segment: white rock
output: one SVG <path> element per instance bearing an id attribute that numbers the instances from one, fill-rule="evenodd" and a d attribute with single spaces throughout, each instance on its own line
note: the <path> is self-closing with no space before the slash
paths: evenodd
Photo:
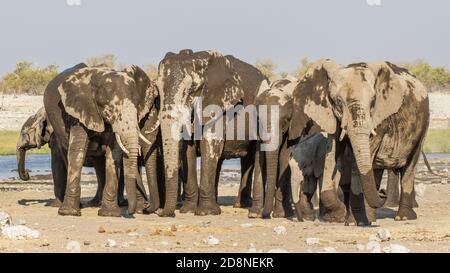
<path id="1" fill-rule="evenodd" d="M 169 242 L 167 241 L 162 241 L 160 244 L 164 246 L 168 246 L 169 244 Z"/>
<path id="2" fill-rule="evenodd" d="M 366 250 L 370 251 L 372 253 L 381 253 L 381 246 L 379 242 L 377 241 L 369 241 L 367 245 L 366 246 Z"/>
<path id="3" fill-rule="evenodd" d="M 2 211 L 0 211 L 0 229 L 6 226 L 8 226 L 12 225 L 12 220 L 11 216 L 7 213 Z"/>
<path id="4" fill-rule="evenodd" d="M 410 251 L 409 249 L 404 246 L 397 244 L 391 244 L 388 246 L 383 248 L 383 252 L 388 253 L 409 253 Z"/>
<path id="5" fill-rule="evenodd" d="M 18 226 L 6 226 L 2 228 L 2 234 L 7 238 L 14 240 L 31 239 L 35 239 L 40 237 L 40 235 L 39 231 L 31 229 L 25 226 L 21 225 L 16 225 Z"/>
<path id="6" fill-rule="evenodd" d="M 386 229 L 379 229 L 376 236 L 383 242 L 388 241 L 392 238 L 391 235 L 390 231 Z"/>
<path id="7" fill-rule="evenodd" d="M 310 246 L 313 245 L 319 244 L 320 243 L 320 239 L 319 238 L 311 237 L 310 238 L 306 238 L 306 244 Z"/>
<path id="8" fill-rule="evenodd" d="M 447 184 L 447 178 L 442 178 L 441 180 L 441 184 Z"/>
<path id="9" fill-rule="evenodd" d="M 287 234 L 287 231 L 285 227 L 283 226 L 277 226 L 272 230 L 278 235 L 283 235 Z"/>
<path id="10" fill-rule="evenodd" d="M 140 237 L 143 235 L 137 232 L 130 232 L 129 231 L 128 236 L 135 237 Z"/>
<path id="11" fill-rule="evenodd" d="M 69 241 L 66 246 L 66 249 L 71 253 L 80 253 L 81 251 L 81 246 L 79 242 L 75 241 Z"/>
<path id="12" fill-rule="evenodd" d="M 336 249 L 332 247 L 327 247 L 323 248 L 324 249 L 317 252 L 321 253 L 337 253 Z"/>
<path id="13" fill-rule="evenodd" d="M 275 248 L 277 249 L 272 249 L 268 250 L 267 254 L 268 253 L 288 253 L 290 252 L 285 249 Z"/>
<path id="14" fill-rule="evenodd" d="M 107 239 L 107 241 L 105 245 L 105 247 L 108 247 L 113 248 L 117 246 L 117 245 L 116 241 L 111 239 Z"/>
<path id="15" fill-rule="evenodd" d="M 209 235 L 208 239 L 206 241 L 207 244 L 210 245 L 218 245 L 220 243 L 219 239 L 218 239 L 211 235 Z"/>
<path id="16" fill-rule="evenodd" d="M 239 225 L 243 228 L 248 228 L 253 227 L 253 224 L 249 223 L 246 223 Z"/>

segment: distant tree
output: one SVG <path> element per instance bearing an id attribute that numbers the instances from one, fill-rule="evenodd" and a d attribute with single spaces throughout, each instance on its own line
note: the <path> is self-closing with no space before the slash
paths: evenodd
<path id="1" fill-rule="evenodd" d="M 443 67 L 432 67 L 427 61 L 423 60 L 419 60 L 412 63 L 407 63 L 402 65 L 406 68 L 422 82 L 429 91 L 445 90 L 448 91 L 450 87 L 450 71 Z"/>
<path id="2" fill-rule="evenodd" d="M 147 74 L 150 79 L 152 80 L 156 80 L 158 75 L 158 65 L 154 64 L 148 64 L 144 66 L 144 70 Z"/>
<path id="3" fill-rule="evenodd" d="M 2 79 L 1 89 L 2 93 L 9 93 L 11 92 L 15 94 L 24 93 L 34 95 L 38 95 L 43 94 L 45 88 L 50 80 L 54 78 L 58 73 L 57 66 L 52 64 L 42 68 L 34 66 L 33 62 L 25 61 L 21 61 L 16 64 L 16 67 L 14 71 L 5 75 Z"/>
<path id="4" fill-rule="evenodd" d="M 259 69 L 264 75 L 272 81 L 273 80 L 277 78 L 277 74 L 276 74 L 275 70 L 277 67 L 270 58 L 266 58 L 266 59 L 257 60 L 255 64 L 255 67 Z"/>
<path id="5" fill-rule="evenodd" d="M 92 57 L 86 60 L 87 65 L 90 66 L 105 66 L 112 69 L 118 69 L 117 58 L 114 54 L 104 54 L 106 55 Z"/>
<path id="6" fill-rule="evenodd" d="M 313 64 L 313 62 L 310 62 L 307 57 L 300 59 L 300 65 L 293 73 L 294 76 L 299 79 L 302 77 Z"/>

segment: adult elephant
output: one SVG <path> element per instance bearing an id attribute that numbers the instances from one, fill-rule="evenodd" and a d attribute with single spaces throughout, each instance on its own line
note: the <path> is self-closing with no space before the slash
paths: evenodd
<path id="1" fill-rule="evenodd" d="M 63 72 L 50 82 L 44 94 L 44 105 L 49 121 L 53 128 L 58 145 L 67 162 L 67 182 L 66 191 L 63 203 L 58 212 L 61 215 L 81 215 L 80 208 L 80 183 L 81 169 L 84 162 L 89 141 L 92 137 L 109 135 L 105 151 L 106 181 L 101 207 L 98 214 L 102 216 L 120 216 L 120 210 L 117 204 L 117 179 L 123 155 L 124 178 L 128 201 L 128 213 L 132 214 L 136 211 L 137 197 L 136 181 L 141 181 L 137 166 L 138 154 L 140 153 L 139 138 L 147 140 L 140 131 L 139 123 L 148 115 L 153 106 L 158 93 L 156 88 L 142 69 L 136 66 L 131 66 L 122 71 L 117 71 L 102 67 L 86 67 L 80 64 Z M 144 186 L 140 185 L 139 190 L 143 191 Z"/>
<path id="2" fill-rule="evenodd" d="M 43 106 L 34 115 L 30 116 L 22 126 L 17 143 L 17 159 L 19 176 L 23 181 L 28 181 L 30 177 L 25 165 L 26 154 L 29 149 L 39 149 L 48 143 L 51 153 L 52 176 L 53 178 L 55 199 L 50 206 L 59 207 L 63 203 L 66 186 L 67 168 L 62 164 L 64 156 L 60 154 L 60 151 L 57 146 L 55 135 L 52 127 L 47 120 L 47 115 Z M 98 137 L 90 139 L 86 159 L 83 165 L 85 167 L 94 167 L 98 184 L 96 194 L 85 206 L 91 207 L 95 207 L 100 205 L 102 199 L 103 189 L 105 182 L 105 158 L 104 158 L 106 147 L 102 138 Z M 119 182 L 118 201 L 119 205 L 126 205 L 126 201 L 123 195 L 123 177 L 119 177 Z"/>
<path id="3" fill-rule="evenodd" d="M 223 118 L 226 111 L 238 104 L 244 107 L 253 103 L 259 88 L 263 82 L 267 82 L 267 78 L 256 68 L 229 55 L 225 56 L 217 52 L 207 51 L 192 52 L 192 50 L 182 50 L 178 54 L 168 53 L 159 65 L 159 74 L 157 84 L 160 92 L 161 102 L 160 120 L 165 168 L 166 190 L 165 208 L 159 211 L 159 216 L 174 216 L 177 198 L 180 161 L 180 152 L 182 125 L 176 123 L 180 120 L 180 115 L 176 110 L 180 108 L 188 109 L 185 119 L 189 128 L 193 117 L 193 110 L 196 96 L 204 110 L 208 106 L 214 106 L 222 112 L 216 117 L 203 117 L 199 122 L 201 128 L 193 128 L 198 131 L 202 130 L 206 132 L 198 143 L 201 156 L 201 170 L 200 187 L 197 191 L 196 175 L 191 171 L 189 187 L 186 187 L 185 201 L 182 210 L 187 211 L 195 210 L 197 215 L 220 214 L 221 210 L 216 201 L 216 185 L 220 161 L 224 158 L 238 157 L 242 158 L 255 153 L 250 152 L 253 142 L 246 140 L 221 139 L 212 137 L 211 128 L 216 121 Z M 189 157 L 188 162 L 195 162 L 196 153 L 195 142 L 188 139 L 188 151 L 181 157 Z M 191 165 L 190 170 L 196 170 Z"/>
<path id="4" fill-rule="evenodd" d="M 388 62 L 368 63 L 359 63 L 342 66 L 330 60 L 321 60 L 314 65 L 301 80 L 293 92 L 294 100 L 294 111 L 289 130 L 289 136 L 291 140 L 299 138 L 313 121 L 329 134 L 329 147 L 327 151 L 324 182 L 329 187 L 322 187 L 321 198 L 325 207 L 333 213 L 339 211 L 341 206 L 332 177 L 336 154 L 342 152 L 339 144 L 346 139 L 350 142 L 355 161 L 355 168 L 360 176 L 362 192 L 368 204 L 373 208 L 380 208 L 385 201 L 379 196 L 377 187 L 380 183 L 382 175 L 379 174 L 385 169 L 394 169 L 401 173 L 401 194 L 399 208 L 395 220 L 417 219 L 416 214 L 413 209 L 413 195 L 415 170 L 429 122 L 429 104 L 427 92 L 423 85 L 405 69 Z"/>
<path id="5" fill-rule="evenodd" d="M 274 81 L 269 88 L 265 90 L 260 90 L 255 100 L 255 105 L 258 107 L 259 113 L 258 117 L 260 126 L 266 126 L 266 132 L 277 132 L 277 142 L 260 134 L 260 140 L 256 165 L 257 164 L 261 165 L 257 169 L 261 169 L 262 173 L 262 179 L 255 178 L 253 191 L 254 201 L 252 206 L 249 211 L 249 218 L 257 218 L 261 217 L 268 218 L 272 216 L 276 218 L 290 216 L 292 213 L 289 190 L 290 171 L 288 162 L 290 157 L 291 149 L 288 144 L 288 130 L 292 112 L 292 92 L 297 84 L 297 79 L 292 77 Z M 265 149 L 263 145 L 270 149 Z M 260 108 L 264 106 L 268 108 Z M 273 107 L 277 107 L 276 111 Z"/>

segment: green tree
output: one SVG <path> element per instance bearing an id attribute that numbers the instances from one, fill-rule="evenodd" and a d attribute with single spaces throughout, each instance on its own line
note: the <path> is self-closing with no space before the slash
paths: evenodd
<path id="1" fill-rule="evenodd" d="M 55 77 L 58 73 L 57 66 L 55 65 L 50 65 L 42 68 L 34 66 L 33 62 L 25 61 L 21 61 L 16 64 L 16 67 L 14 71 L 5 75 L 2 80 L 1 89 L 2 93 L 8 93 L 13 92 L 14 94 L 23 93 L 34 95 L 44 94 L 43 93 L 49 81 Z"/>
<path id="2" fill-rule="evenodd" d="M 106 55 L 92 57 L 86 60 L 87 65 L 90 66 L 105 66 L 112 69 L 118 69 L 117 58 L 114 54 L 104 54 Z"/>
<path id="3" fill-rule="evenodd" d="M 152 80 L 156 80 L 158 75 L 158 65 L 152 64 L 148 64 L 144 66 L 144 70 L 147 74 L 150 79 Z"/>
<path id="4" fill-rule="evenodd" d="M 407 63 L 402 65 L 406 68 L 422 82 L 429 91 L 435 91 L 439 90 L 448 91 L 450 87 L 450 71 L 443 67 L 432 67 L 427 61 L 423 60 L 419 60 L 412 63 Z"/>
<path id="5" fill-rule="evenodd" d="M 307 57 L 300 59 L 300 65 L 293 73 L 294 76 L 299 79 L 302 77 L 313 64 L 313 62 L 310 62 Z"/>
<path id="6" fill-rule="evenodd" d="M 255 64 L 255 67 L 261 71 L 267 78 L 272 81 L 273 80 L 277 77 L 275 70 L 277 67 L 270 58 L 266 58 L 266 59 L 257 60 Z"/>

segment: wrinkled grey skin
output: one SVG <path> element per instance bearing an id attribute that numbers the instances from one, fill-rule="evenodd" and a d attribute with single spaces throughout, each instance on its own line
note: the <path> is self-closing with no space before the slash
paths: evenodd
<path id="1" fill-rule="evenodd" d="M 64 164 L 60 164 L 63 158 L 55 142 L 56 141 L 52 126 L 47 121 L 47 116 L 43 106 L 37 113 L 29 117 L 22 127 L 20 133 L 17 143 L 17 160 L 19 177 L 25 181 L 29 180 L 29 175 L 25 167 L 25 162 L 26 152 L 31 149 L 39 149 L 47 143 L 51 151 L 52 174 L 53 178 L 55 199 L 50 205 L 58 207 L 63 203 L 66 186 L 67 171 Z M 101 138 L 92 138 L 89 143 L 86 159 L 83 166 L 88 167 L 94 167 L 97 177 L 98 184 L 97 191 L 93 199 L 88 202 L 85 206 L 91 207 L 100 205 L 102 197 L 105 177 L 105 163 L 104 152 L 106 148 L 101 142 Z M 126 204 L 123 195 L 123 190 L 120 190 L 118 200 L 119 204 Z M 119 181 L 119 188 L 123 188 L 123 177 Z"/>
<path id="2" fill-rule="evenodd" d="M 162 146 L 165 168 L 165 207 L 157 213 L 161 216 L 175 216 L 175 212 L 178 189 L 180 163 L 185 159 L 188 165 L 188 180 L 185 190 L 185 200 L 180 212 L 188 212 L 195 211 L 196 215 L 220 214 L 221 210 L 217 203 L 217 185 L 221 162 L 225 159 L 238 157 L 251 164 L 242 168 L 242 182 L 251 176 L 255 141 L 227 141 L 210 138 L 204 138 L 199 141 L 177 141 L 172 134 L 172 127 L 179 117 L 175 116 L 173 110 L 180 105 L 193 109 L 195 97 L 202 97 L 203 110 L 207 105 L 218 105 L 224 112 L 231 107 L 239 103 L 245 106 L 253 103 L 262 81 L 267 80 L 258 69 L 231 56 L 224 56 L 217 52 L 208 51 L 192 52 L 192 50 L 183 50 L 178 54 L 168 53 L 159 65 L 159 73 L 157 83 L 161 99 L 160 119 L 162 138 Z M 195 173 L 195 159 L 197 154 L 201 155 L 202 163 L 201 170 L 200 187 L 197 186 L 197 179 Z M 215 119 L 205 117 L 201 121 L 202 127 Z M 240 186 L 242 191 L 247 187 Z"/>
<path id="3" fill-rule="evenodd" d="M 289 199 L 289 182 L 290 176 L 289 163 L 290 148 L 287 142 L 289 123 L 291 118 L 292 108 L 292 92 L 297 83 L 297 79 L 291 77 L 273 82 L 267 90 L 261 90 L 258 94 L 255 101 L 256 106 L 266 105 L 270 107 L 278 106 L 279 112 L 279 119 L 277 120 L 278 132 L 278 144 L 276 148 L 269 151 L 258 151 L 257 159 L 254 164 L 259 164 L 257 169 L 261 169 L 262 173 L 261 175 L 262 179 L 258 179 L 256 172 L 255 175 L 253 193 L 253 204 L 249 211 L 249 218 L 269 218 L 272 216 L 276 218 L 291 216 L 292 212 L 291 205 Z M 259 115 L 260 124 L 268 125 L 267 131 L 272 132 L 271 115 L 271 108 L 268 108 L 268 115 Z M 261 140 L 260 145 L 266 143 Z M 273 214 L 272 213 L 273 208 L 275 208 Z"/>
<path id="4" fill-rule="evenodd" d="M 106 168 L 106 180 L 101 207 L 99 211 L 99 216 L 120 216 L 120 210 L 117 204 L 118 177 L 123 163 L 125 185 L 128 199 L 128 213 L 133 214 L 136 210 L 139 196 L 145 196 L 145 192 L 137 166 L 140 151 L 139 138 L 140 129 L 139 124 L 151 110 L 158 93 L 156 88 L 151 82 L 143 70 L 136 66 L 127 67 L 124 71 L 116 71 L 101 67 L 87 67 L 82 64 L 63 72 L 50 82 L 46 89 L 44 96 L 44 105 L 49 121 L 53 128 L 58 145 L 67 162 L 67 183 L 64 201 L 58 212 L 61 215 L 81 215 L 80 208 L 80 184 L 81 168 L 85 158 L 89 139 L 100 136 L 106 140 L 105 162 Z"/>
<path id="5" fill-rule="evenodd" d="M 361 199 L 364 192 L 364 198 L 373 209 L 383 206 L 384 199 L 379 196 L 378 189 L 384 168 L 400 171 L 402 189 L 399 209 L 395 220 L 417 219 L 413 208 L 413 195 L 415 169 L 429 122 L 429 106 L 427 93 L 423 85 L 406 70 L 387 62 L 353 64 L 345 67 L 328 60 L 322 60 L 315 64 L 300 81 L 294 92 L 294 112 L 289 132 L 291 140 L 298 139 L 311 123 L 317 124 L 321 129 L 329 134 L 329 148 L 327 153 L 321 199 L 332 221 L 342 221 L 342 213 L 345 209 L 337 197 L 336 186 L 332 180 L 336 155 L 345 152 L 342 142 L 349 141 L 355 161 L 352 169 L 356 170 L 361 182 L 361 192 L 353 192 Z"/>

